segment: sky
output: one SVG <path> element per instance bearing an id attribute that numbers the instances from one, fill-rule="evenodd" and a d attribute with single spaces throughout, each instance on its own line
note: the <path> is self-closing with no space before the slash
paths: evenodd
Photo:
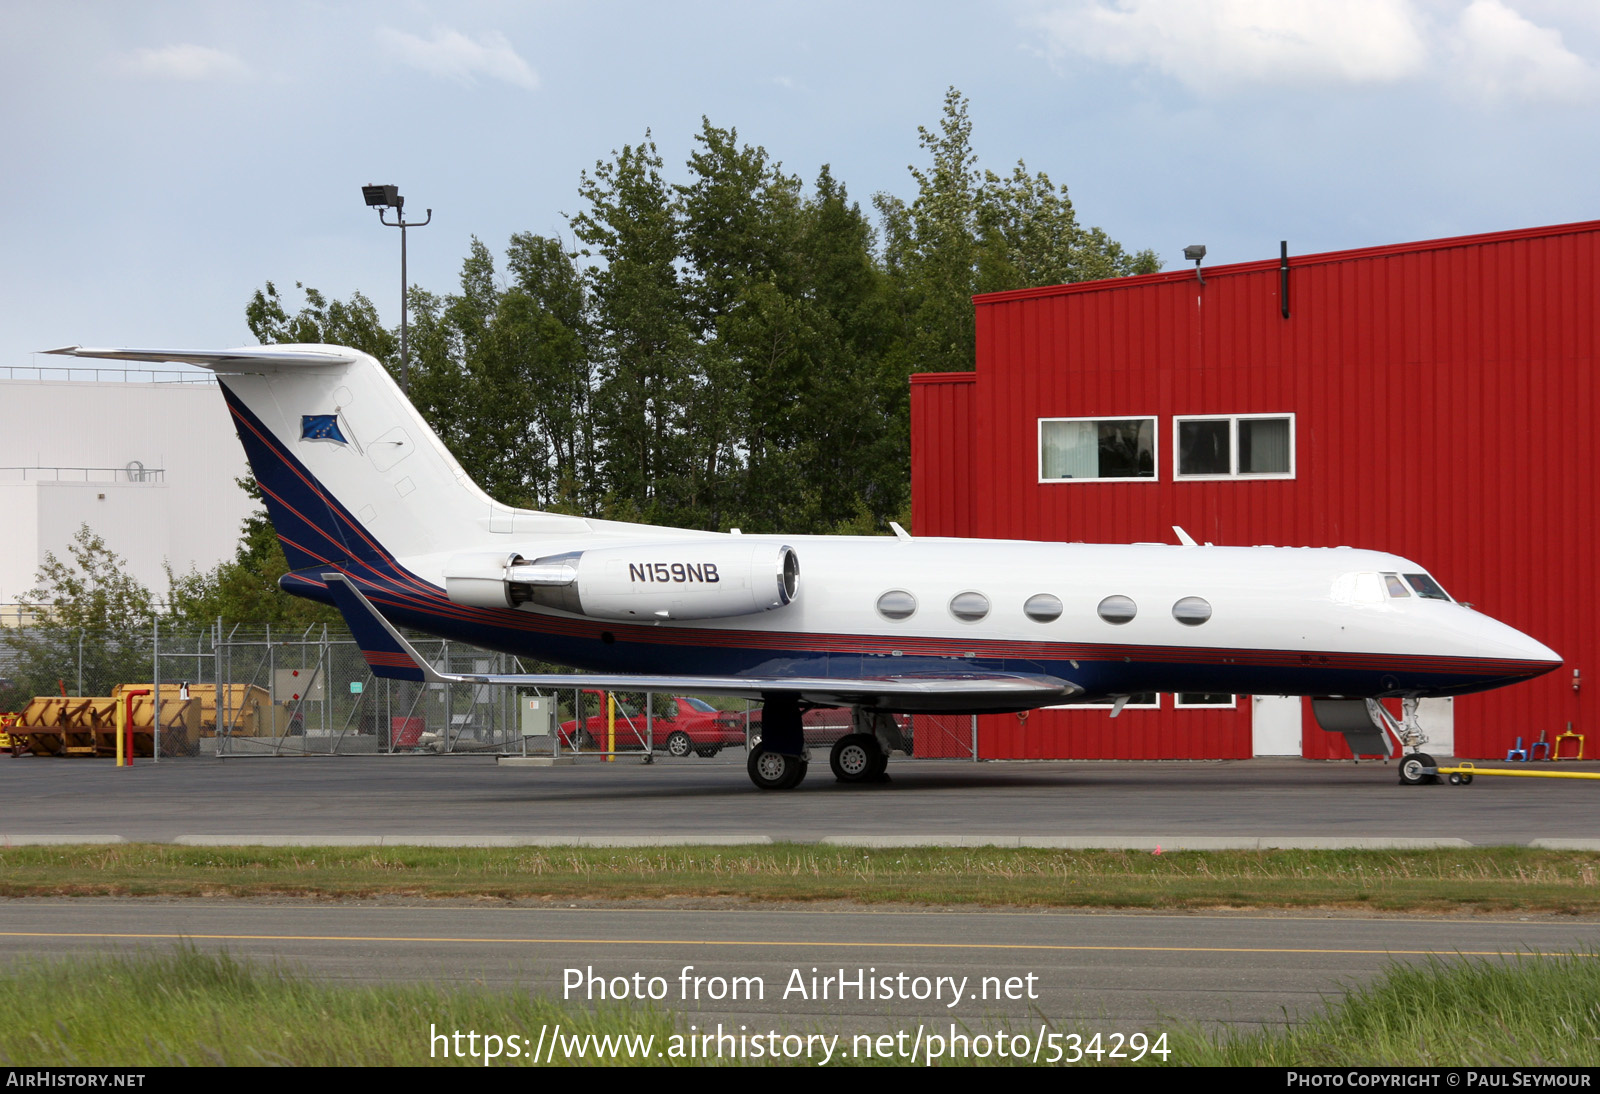
<path id="1" fill-rule="evenodd" d="M 0 367 L 62 364 L 35 351 L 61 345 L 220 349 L 252 343 L 243 309 L 269 279 L 297 306 L 296 281 L 341 298 L 361 290 L 396 324 L 400 297 L 399 236 L 361 202 L 363 183 L 398 184 L 410 217 L 433 222 L 408 234 L 411 283 L 451 293 L 474 235 L 498 254 L 516 231 L 570 237 L 581 173 L 651 133 L 676 182 L 704 117 L 758 146 L 808 182 L 825 163 L 866 209 L 877 191 L 913 197 L 909 165 L 924 163 L 917 127 L 936 128 L 947 87 L 967 96 L 979 166 L 1005 174 L 1018 160 L 1068 186 L 1081 221 L 1179 268 L 1185 244 L 1206 244 L 1208 264 L 1275 258 L 1281 238 L 1300 254 L 1599 218 L 1600 5 L 1591 0 L 1001 0 L 984 4 L 895 0 L 694 2 L 483 0 L 359 2 L 8 2 L 0 13 Z"/>

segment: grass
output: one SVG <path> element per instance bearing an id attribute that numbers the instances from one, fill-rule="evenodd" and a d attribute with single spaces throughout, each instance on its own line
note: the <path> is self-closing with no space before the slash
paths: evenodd
<path id="1" fill-rule="evenodd" d="M 348 1066 L 483 1065 L 482 1056 L 456 1055 L 431 1035 L 467 1030 L 501 1037 L 499 1065 L 526 1066 L 530 1049 L 510 1041 L 511 1034 L 548 1046 L 559 1022 L 564 1050 L 581 1038 L 576 1052 L 554 1052 L 552 1062 L 630 1062 L 626 1052 L 607 1052 L 587 1037 L 653 1037 L 640 1063 L 704 1062 L 671 1057 L 674 1036 L 681 1047 L 686 1020 L 646 1006 L 585 1011 L 515 992 L 424 985 L 364 987 L 322 985 L 283 970 L 181 948 L 167 956 L 94 958 L 26 966 L 0 979 L 0 1067 L 89 1066 L 251 1065 Z M 1593 1066 L 1600 1037 L 1600 953 L 1528 955 L 1507 961 L 1431 961 L 1421 966 L 1396 965 L 1367 987 L 1357 987 L 1318 1015 L 1282 1031 L 1204 1033 L 1189 1029 L 1167 1030 L 1167 1066 Z"/>
<path id="2" fill-rule="evenodd" d="M 454 898 L 538 901 L 703 900 L 888 903 L 919 905 L 1197 910 L 1231 908 L 1342 909 L 1381 912 L 1446 912 L 1600 914 L 1600 853 L 1500 848 L 1399 851 L 1130 852 L 973 848 L 869 849 L 807 845 L 719 848 L 200 848 L 154 844 L 0 848 L 0 897 L 95 896 L 375 898 Z"/>
<path id="3" fill-rule="evenodd" d="M 1202 1033 L 1182 1030 L 1171 1038 L 1172 1062 L 1196 1066 L 1593 1066 L 1600 1057 L 1600 951 L 1564 955 L 1525 955 L 1505 962 L 1482 960 L 1459 962 L 1430 958 L 1425 965 L 1393 965 L 1373 984 L 1355 988 L 1321 1014 L 1283 1031 Z"/>
<path id="4" fill-rule="evenodd" d="M 614 1008 L 588 1012 L 524 994 L 418 985 L 359 987 L 322 985 L 282 970 L 181 948 L 169 956 L 97 958 L 23 967 L 0 978 L 0 1066 L 136 1067 L 177 1065 L 400 1066 L 473 1063 L 471 1059 L 444 1057 L 429 1035 L 441 1028 L 537 1036 L 542 1027 L 558 1024 L 573 1035 L 653 1034 L 662 1040 L 673 1031 L 673 1020 L 662 1011 Z"/>

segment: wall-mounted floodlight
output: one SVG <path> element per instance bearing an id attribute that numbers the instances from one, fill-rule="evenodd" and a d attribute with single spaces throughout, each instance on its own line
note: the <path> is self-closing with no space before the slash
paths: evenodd
<path id="1" fill-rule="evenodd" d="M 1203 286 L 1204 282 L 1200 267 L 1202 259 L 1206 256 L 1206 247 L 1202 245 L 1189 245 L 1184 248 L 1184 259 L 1195 261 L 1197 279 Z"/>
<path id="2" fill-rule="evenodd" d="M 367 206 L 376 208 L 383 225 L 401 228 L 402 252 L 401 322 L 402 376 L 402 390 L 409 394 L 408 311 L 407 307 L 406 228 L 411 227 L 421 227 L 431 222 L 431 208 L 427 210 L 427 219 L 421 222 L 405 222 L 403 213 L 404 199 L 395 185 L 369 185 L 362 186 L 364 200 Z M 385 218 L 384 213 L 387 208 L 394 208 L 398 218 L 392 223 Z"/>

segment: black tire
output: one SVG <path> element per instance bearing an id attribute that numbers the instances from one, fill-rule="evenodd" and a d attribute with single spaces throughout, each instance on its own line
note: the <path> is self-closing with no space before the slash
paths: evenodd
<path id="1" fill-rule="evenodd" d="M 1437 783 L 1438 775 L 1425 773 L 1422 769 L 1438 767 L 1435 759 L 1430 755 L 1418 752 L 1403 756 L 1399 766 L 1399 781 L 1405 785 L 1420 785 Z"/>
<path id="2" fill-rule="evenodd" d="M 1449 776 L 1449 780 L 1452 785 L 1470 785 L 1473 780 L 1473 775 L 1466 773 L 1454 773 Z"/>
<path id="3" fill-rule="evenodd" d="M 694 749 L 690 738 L 685 732 L 679 730 L 671 733 L 666 741 L 666 750 L 670 756 L 681 758 L 688 756 Z"/>
<path id="4" fill-rule="evenodd" d="M 805 778 L 807 763 L 803 758 L 767 751 L 758 747 L 751 750 L 747 763 L 747 772 L 752 782 L 757 788 L 765 790 L 785 790 L 795 788 Z"/>
<path id="5" fill-rule="evenodd" d="M 716 756 L 721 750 L 721 746 L 706 746 L 695 749 L 695 754 L 703 758 L 711 758 Z"/>
<path id="6" fill-rule="evenodd" d="M 579 750 L 594 750 L 596 742 L 594 738 L 586 729 L 579 729 L 575 735 L 575 739 L 576 745 Z"/>
<path id="7" fill-rule="evenodd" d="M 868 734 L 853 733 L 840 738 L 831 748 L 829 760 L 832 771 L 838 781 L 846 783 L 858 783 L 872 781 L 881 769 L 880 762 L 884 757 L 875 737 Z"/>

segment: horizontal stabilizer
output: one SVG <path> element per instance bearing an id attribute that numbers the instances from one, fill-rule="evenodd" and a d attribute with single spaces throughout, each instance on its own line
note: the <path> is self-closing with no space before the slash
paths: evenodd
<path id="1" fill-rule="evenodd" d="M 48 354 L 87 358 L 132 361 L 155 364 L 171 363 L 196 365 L 221 372 L 244 371 L 266 367 L 332 365 L 346 364 L 356 360 L 351 352 L 338 347 L 314 348 L 305 346 L 285 347 L 263 346 L 226 350 L 175 350 L 153 349 L 87 348 L 78 345 L 43 351 Z"/>
<path id="2" fill-rule="evenodd" d="M 857 678 L 599 674 L 459 674 L 441 672 L 419 654 L 344 573 L 321 574 L 375 676 L 416 681 L 550 688 L 565 687 L 716 694 L 757 698 L 772 693 L 793 694 L 820 705 L 857 705 L 895 709 L 1027 709 L 1066 701 L 1083 690 L 1066 680 L 1043 675 L 970 672 L 943 674 L 912 674 Z"/>

